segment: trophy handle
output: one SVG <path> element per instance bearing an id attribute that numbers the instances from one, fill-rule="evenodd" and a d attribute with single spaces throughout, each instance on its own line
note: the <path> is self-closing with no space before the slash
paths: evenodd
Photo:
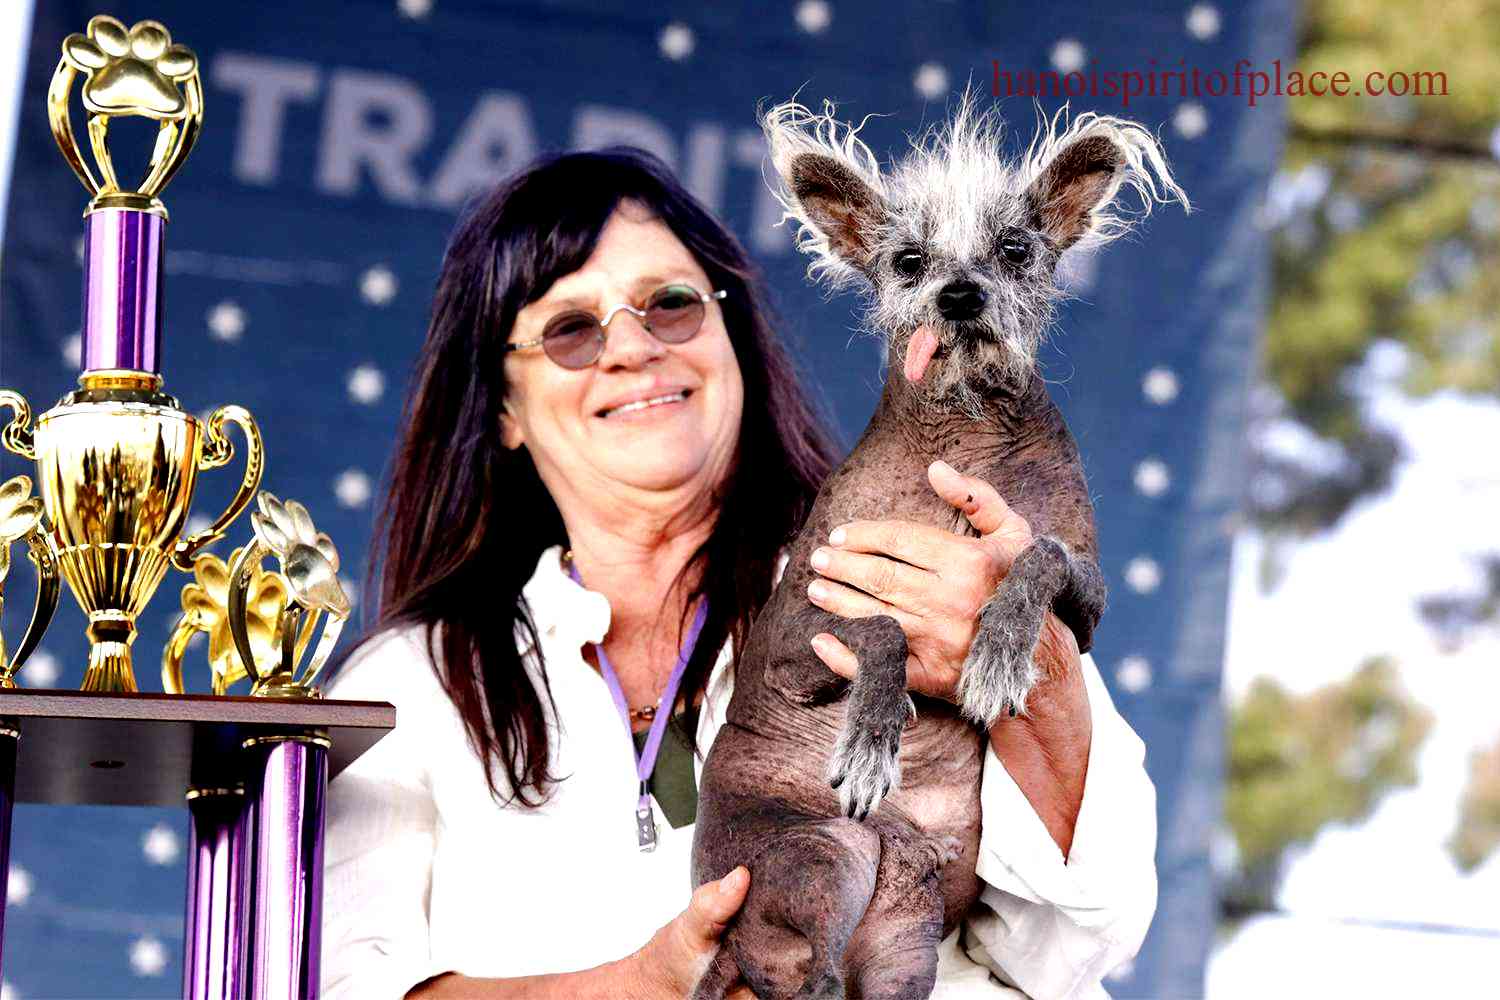
<path id="1" fill-rule="evenodd" d="M 257 668 L 252 645 L 248 634 L 246 605 L 249 586 L 255 568 L 270 551 L 256 535 L 228 567 L 229 581 L 226 604 L 229 627 L 236 648 L 253 686 L 262 680 L 262 675 Z M 283 626 L 287 610 L 283 610 L 278 626 L 278 632 Z"/>
<path id="2" fill-rule="evenodd" d="M 319 674 L 329 658 L 347 621 L 347 615 L 338 615 L 328 611 L 320 638 L 311 658 L 299 679 L 299 684 L 307 688 L 312 688 Z M 315 610 L 309 616 L 302 644 L 310 637 L 312 624 L 324 613 L 320 610 Z"/>
<path id="3" fill-rule="evenodd" d="M 39 530 L 34 530 L 26 536 L 30 559 L 37 568 L 38 578 L 36 596 L 32 617 L 15 655 L 0 667 L 0 688 L 15 688 L 14 675 L 38 646 L 56 610 L 60 592 L 58 566 L 55 554 L 48 536 Z M 0 640 L 0 662 L 4 657 L 3 640 Z"/>
<path id="4" fill-rule="evenodd" d="M 6 449 L 25 458 L 35 461 L 34 438 L 31 426 L 31 410 L 29 404 L 22 395 L 11 390 L 0 390 L 0 408 L 8 407 L 15 413 L 12 419 L 0 433 L 0 441 Z"/>
<path id="5" fill-rule="evenodd" d="M 239 489 L 227 508 L 209 528 L 178 541 L 172 555 L 173 565 L 185 572 L 193 572 L 193 561 L 199 550 L 223 537 L 226 528 L 249 504 L 259 486 L 264 466 L 264 454 L 261 436 L 253 417 L 245 408 L 235 405 L 225 405 L 215 410 L 208 419 L 203 450 L 198 467 L 201 471 L 225 465 L 234 456 L 233 444 L 224 432 L 225 421 L 237 424 L 245 435 L 248 444 L 245 473 Z"/>
<path id="6" fill-rule="evenodd" d="M 77 73 L 65 57 L 60 60 L 49 85 L 47 100 L 48 113 L 52 134 L 66 161 L 90 193 L 97 196 L 102 187 L 83 160 L 75 138 L 68 112 L 69 98 Z"/>
<path id="7" fill-rule="evenodd" d="M 163 692 L 170 694 L 186 694 L 182 679 L 182 663 L 189 641 L 201 630 L 195 616 L 185 612 L 178 617 L 163 652 L 162 669 Z"/>

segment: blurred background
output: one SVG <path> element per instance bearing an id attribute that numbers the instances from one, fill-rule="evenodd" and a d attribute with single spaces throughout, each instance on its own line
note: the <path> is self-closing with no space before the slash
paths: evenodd
<path id="1" fill-rule="evenodd" d="M 342 3 L 12 0 L 0 6 L 0 191 L 7 191 L 0 268 L 0 381 L 44 409 L 70 388 L 77 369 L 83 191 L 59 157 L 46 126 L 43 97 L 63 39 L 97 13 L 160 20 L 201 58 L 208 110 L 199 146 L 167 193 L 166 387 L 197 413 L 233 401 L 254 411 L 267 438 L 267 489 L 303 500 L 338 543 L 353 593 L 445 240 L 468 197 L 541 151 L 629 142 L 657 151 L 744 240 L 768 276 L 781 324 L 848 443 L 864 427 L 882 378 L 875 342 L 856 335 L 858 301 L 811 288 L 765 187 L 755 105 L 766 99 L 838 100 L 881 156 L 899 156 L 909 136 L 940 120 L 966 83 L 989 93 L 998 73 L 1215 72 L 1347 73 L 1357 91 L 1369 73 L 1406 74 L 1408 94 L 1276 97 L 1167 88 L 1123 103 L 1117 93 L 1037 94 L 1043 108 L 1124 114 L 1156 131 L 1196 211 L 1162 210 L 1097 258 L 1066 261 L 1068 301 L 1044 358 L 1044 377 L 1081 443 L 1112 597 L 1093 652 L 1117 705 L 1144 739 L 1158 795 L 1160 900 L 1146 946 L 1105 982 L 1113 997 L 1492 996 L 1500 939 L 1500 526 L 1500 460 L 1483 449 L 1500 438 L 1500 169 L 1500 3 L 1337 0 L 1036 5 L 901 0 L 639 5 L 616 0 L 347 0 Z M 16 812 L 1 998 L 177 996 L 181 974 L 185 811 L 20 805 Z M 41 651 L 21 673 L 25 686 L 77 688 L 83 673 L 82 617 L 67 597 Z M 184 578 L 160 587 L 134 648 L 142 690 L 159 690 L 157 660 Z M 1019 153 L 1034 128 L 1032 96 L 997 96 Z M 31 597 L 21 563 L 6 582 L 12 643 Z M 195 509 L 208 514 L 229 496 L 231 473 L 205 475 Z M 28 470 L 6 454 L 4 476 Z"/>

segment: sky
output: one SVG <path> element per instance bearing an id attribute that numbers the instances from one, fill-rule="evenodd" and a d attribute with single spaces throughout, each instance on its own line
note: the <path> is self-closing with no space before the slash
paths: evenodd
<path id="1" fill-rule="evenodd" d="M 1495 739 L 1500 708 L 1500 633 L 1488 631 L 1453 649 L 1441 648 L 1416 614 L 1417 597 L 1480 584 L 1475 554 L 1500 548 L 1500 449 L 1475 446 L 1500 440 L 1500 403 L 1447 393 L 1420 402 L 1407 399 L 1393 386 L 1405 361 L 1399 347 L 1387 343 L 1374 352 L 1360 382 L 1371 410 L 1399 432 L 1406 450 L 1388 494 L 1358 504 L 1335 529 L 1301 543 L 1286 558 L 1279 586 L 1263 593 L 1257 580 L 1265 542 L 1251 532 L 1237 538 L 1233 564 L 1224 682 L 1227 699 L 1239 698 L 1256 676 L 1269 675 L 1298 692 L 1348 677 L 1371 654 L 1392 654 L 1411 694 L 1433 712 L 1437 724 L 1419 756 L 1419 784 L 1384 798 L 1367 823 L 1328 828 L 1291 863 L 1280 901 L 1289 915 L 1255 919 L 1218 949 L 1209 967 L 1208 996 L 1214 1000 L 1264 996 L 1268 989 L 1288 996 L 1479 996 L 1500 959 L 1500 855 L 1467 877 L 1459 874 L 1441 845 L 1453 830 L 1471 751 Z M 0 1 L 0 205 L 8 189 L 23 49 L 29 29 L 31 0 Z M 1392 929 L 1379 921 L 1465 926 L 1494 932 L 1494 936 Z M 5 984 L 0 1000 L 21 1000 Z M 1282 445 L 1306 448 L 1293 436 Z"/>

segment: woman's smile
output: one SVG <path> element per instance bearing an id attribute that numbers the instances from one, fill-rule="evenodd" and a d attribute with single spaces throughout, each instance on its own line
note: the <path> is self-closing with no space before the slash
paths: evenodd
<path id="1" fill-rule="evenodd" d="M 638 394 L 608 404 L 597 411 L 595 416 L 617 422 L 650 419 L 663 415 L 681 413 L 685 408 L 684 404 L 693 396 L 693 389 L 684 387 L 679 389 L 656 390 L 648 394 Z"/>

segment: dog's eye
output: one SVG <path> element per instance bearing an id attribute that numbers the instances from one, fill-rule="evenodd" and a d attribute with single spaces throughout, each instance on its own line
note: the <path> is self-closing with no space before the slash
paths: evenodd
<path id="1" fill-rule="evenodd" d="M 1002 239 L 1000 243 L 1000 252 L 1006 261 L 1014 265 L 1024 265 L 1031 259 L 1031 247 L 1029 243 L 1019 237 L 1009 236 Z"/>
<path id="2" fill-rule="evenodd" d="M 893 262 L 893 266 L 896 272 L 904 277 L 911 278 L 916 277 L 923 269 L 925 262 L 923 255 L 917 250 L 906 250 L 898 253 Z"/>

